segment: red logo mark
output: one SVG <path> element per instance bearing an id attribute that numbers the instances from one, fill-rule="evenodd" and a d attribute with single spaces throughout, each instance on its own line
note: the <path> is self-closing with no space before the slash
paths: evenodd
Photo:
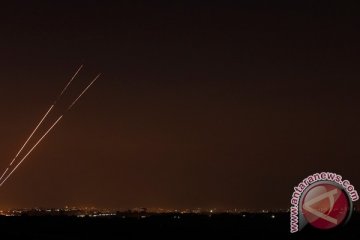
<path id="1" fill-rule="evenodd" d="M 302 207 L 303 214 L 305 218 L 313 227 L 321 229 L 330 229 L 336 227 L 342 223 L 347 217 L 349 213 L 350 207 L 349 200 L 347 194 L 340 188 L 336 186 L 331 184 L 324 183 L 315 186 L 310 189 L 303 198 Z"/>

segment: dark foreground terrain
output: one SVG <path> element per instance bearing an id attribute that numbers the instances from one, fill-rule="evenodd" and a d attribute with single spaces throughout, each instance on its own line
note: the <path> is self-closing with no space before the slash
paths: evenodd
<path id="1" fill-rule="evenodd" d="M 206 215 L 176 215 L 172 214 L 147 216 L 146 218 L 137 217 L 125 218 L 120 216 L 105 218 L 51 217 L 47 216 L 35 217 L 24 216 L 22 217 L 0 217 L 1 239 L 111 239 L 149 239 L 150 237 L 166 239 L 237 239 L 360 239 L 360 217 L 358 213 L 354 215 L 348 225 L 338 230 L 325 232 L 309 230 L 309 229 L 297 234 L 289 234 L 289 225 L 288 214 L 283 213 L 281 214 L 257 214 L 237 215 L 219 214 L 210 216 Z"/>

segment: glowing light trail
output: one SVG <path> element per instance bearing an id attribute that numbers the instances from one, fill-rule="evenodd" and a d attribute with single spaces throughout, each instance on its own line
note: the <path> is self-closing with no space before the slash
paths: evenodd
<path id="1" fill-rule="evenodd" d="M 3 178 L 9 169 L 9 166 L 4 172 L 2 176 L 0 178 L 0 182 L 2 178 L 3 180 Z"/>
<path id="2" fill-rule="evenodd" d="M 53 109 L 54 105 L 52 105 L 48 110 L 36 127 L 26 141 L 16 155 L 11 162 L 9 166 L 11 166 L 17 158 L 29 141 L 38 129 L 42 123 L 51 111 Z"/>
<path id="3" fill-rule="evenodd" d="M 82 69 L 83 65 L 81 65 L 79 69 L 76 72 L 62 91 L 55 102 L 54 103 L 49 109 L 38 124 L 26 141 L 14 158 L 7 169 L 4 172 L 0 178 L 1 183 L 0 184 L 0 188 L 16 170 L 27 158 L 42 141 L 58 123 L 63 117 L 63 115 L 61 115 L 45 133 L 35 144 L 26 154 L 15 167 L 11 170 L 9 174 L 7 176 L 6 173 L 12 168 L 10 168 L 14 162 L 18 157 L 32 137 L 55 106 L 56 103 L 65 92 L 69 86 L 81 69 Z M 102 74 L 98 74 L 91 82 L 72 103 L 68 108 L 67 110 L 70 110 L 76 103 L 87 91 L 94 83 L 100 76 Z M 5 177 L 4 181 L 2 179 Z"/>
<path id="4" fill-rule="evenodd" d="M 14 168 L 1 183 L 0 186 L 1 187 L 8 179 L 14 172 L 22 163 L 30 154 L 41 142 L 46 136 L 57 124 L 63 117 L 63 115 L 59 117 L 55 122 L 46 132 L 38 141 L 28 152 Z"/>
<path id="5" fill-rule="evenodd" d="M 16 155 L 11 162 L 9 166 L 13 166 L 12 165 L 22 151 L 35 133 L 41 125 L 53 108 L 57 102 L 66 91 L 67 89 L 80 71 L 83 67 L 83 65 L 81 65 L 77 70 L 70 80 L 64 88 L 60 94 L 55 101 L 53 105 L 52 104 L 47 112 L 38 124 L 26 141 Z M 1 181 L 1 177 L 0 179 Z"/>
<path id="6" fill-rule="evenodd" d="M 72 77 L 68 83 L 64 88 L 60 94 L 55 102 L 55 104 L 66 91 L 67 89 L 75 78 L 80 71 L 83 67 L 83 66 L 82 64 Z"/>
<path id="7" fill-rule="evenodd" d="M 67 110 L 70 110 L 82 96 L 92 85 L 101 75 L 102 74 L 98 74 L 93 80 L 83 91 L 68 108 Z"/>
<path id="8" fill-rule="evenodd" d="M 57 102 L 66 91 L 67 89 L 80 71 L 83 67 L 83 65 L 81 65 L 74 74 L 61 92 L 55 101 L 53 105 L 52 104 L 46 113 L 38 124 L 30 135 L 17 153 L 15 157 L 14 157 L 9 165 L 9 166 L 4 172 L 0 178 L 0 182 L 3 177 L 4 177 L 6 173 L 13 164 L 18 157 L 31 139 L 46 118 L 52 110 L 53 109 Z"/>

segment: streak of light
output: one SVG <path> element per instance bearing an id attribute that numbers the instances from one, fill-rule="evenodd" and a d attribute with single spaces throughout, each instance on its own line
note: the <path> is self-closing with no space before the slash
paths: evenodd
<path id="1" fill-rule="evenodd" d="M 75 78 L 80 71 L 83 67 L 83 65 L 81 65 L 72 77 L 68 83 L 64 88 L 56 100 L 55 103 L 59 100 L 61 96 L 65 93 L 67 89 Z"/>
<path id="2" fill-rule="evenodd" d="M 82 96 L 92 85 L 100 76 L 102 74 L 98 74 L 93 80 L 83 91 L 75 100 L 68 108 L 67 110 L 70 110 Z"/>
<path id="3" fill-rule="evenodd" d="M 1 181 L 9 169 L 9 166 L 4 172 L 0 178 L 0 182 Z"/>
<path id="4" fill-rule="evenodd" d="M 70 80 L 64 88 L 60 94 L 55 101 L 53 105 L 52 104 L 47 112 L 38 124 L 26 141 L 16 155 L 11 162 L 9 166 L 13 166 L 12 165 L 17 158 L 30 140 L 41 125 L 45 119 L 54 107 L 60 98 L 66 91 L 69 86 L 72 82 L 83 67 L 83 65 L 81 65 L 77 70 Z M 1 180 L 3 178 L 0 178 L 0 182 Z"/>
<path id="5" fill-rule="evenodd" d="M 24 148 L 35 133 L 40 126 L 47 116 L 51 111 L 53 109 L 54 105 L 51 105 L 51 106 L 41 120 L 31 134 L 21 148 L 13 159 L 9 166 L 11 166 L 17 158 Z"/>
<path id="6" fill-rule="evenodd" d="M 46 132 L 38 141 L 28 152 L 14 168 L 1 183 L 0 186 L 1 187 L 7 180 L 15 171 L 22 163 L 41 142 L 52 129 L 56 126 L 58 122 L 62 119 L 63 115 L 59 117 L 54 123 Z"/>
<path id="7" fill-rule="evenodd" d="M 11 162 L 9 166 L 4 172 L 0 178 L 1 183 L 0 184 L 0 188 L 16 170 L 22 163 L 32 152 L 58 123 L 63 117 L 63 115 L 61 115 L 45 133 L 36 143 L 27 153 L 20 161 L 11 171 L 7 176 L 6 174 L 10 169 L 10 168 L 14 162 L 18 157 L 25 147 L 30 140 L 41 125 L 51 111 L 55 106 L 57 102 L 66 91 L 67 89 L 80 71 L 82 69 L 83 65 L 81 65 L 73 76 L 64 88 L 54 103 L 49 109 L 38 124 L 26 141 L 14 158 Z M 87 91 L 95 82 L 100 76 L 102 74 L 98 74 L 73 102 L 68 108 L 67 110 L 70 110 L 77 102 Z M 2 179 L 5 177 L 4 181 Z"/>

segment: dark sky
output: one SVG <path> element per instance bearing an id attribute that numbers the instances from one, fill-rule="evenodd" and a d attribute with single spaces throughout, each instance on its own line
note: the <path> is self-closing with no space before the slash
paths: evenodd
<path id="1" fill-rule="evenodd" d="M 0 168 L 4 169 L 59 92 L 80 64 L 85 64 L 84 70 L 49 119 L 53 121 L 64 106 L 100 71 L 103 75 L 82 99 L 0 190 L 0 207 L 61 207 L 66 205 L 126 208 L 138 206 L 180 208 L 194 207 L 243 208 L 255 209 L 288 207 L 293 186 L 310 174 L 320 171 L 333 171 L 341 174 L 360 189 L 359 161 L 360 109 L 359 89 L 360 85 L 360 39 L 358 9 L 351 6 L 340 6 L 334 1 L 294 1 L 290 4 L 276 4 L 271 1 L 212 2 L 172 3 L 168 1 L 139 1 L 108 3 L 101 1 L 54 1 L 31 3 L 19 2 L 10 6 L 2 3 L 0 18 Z"/>

